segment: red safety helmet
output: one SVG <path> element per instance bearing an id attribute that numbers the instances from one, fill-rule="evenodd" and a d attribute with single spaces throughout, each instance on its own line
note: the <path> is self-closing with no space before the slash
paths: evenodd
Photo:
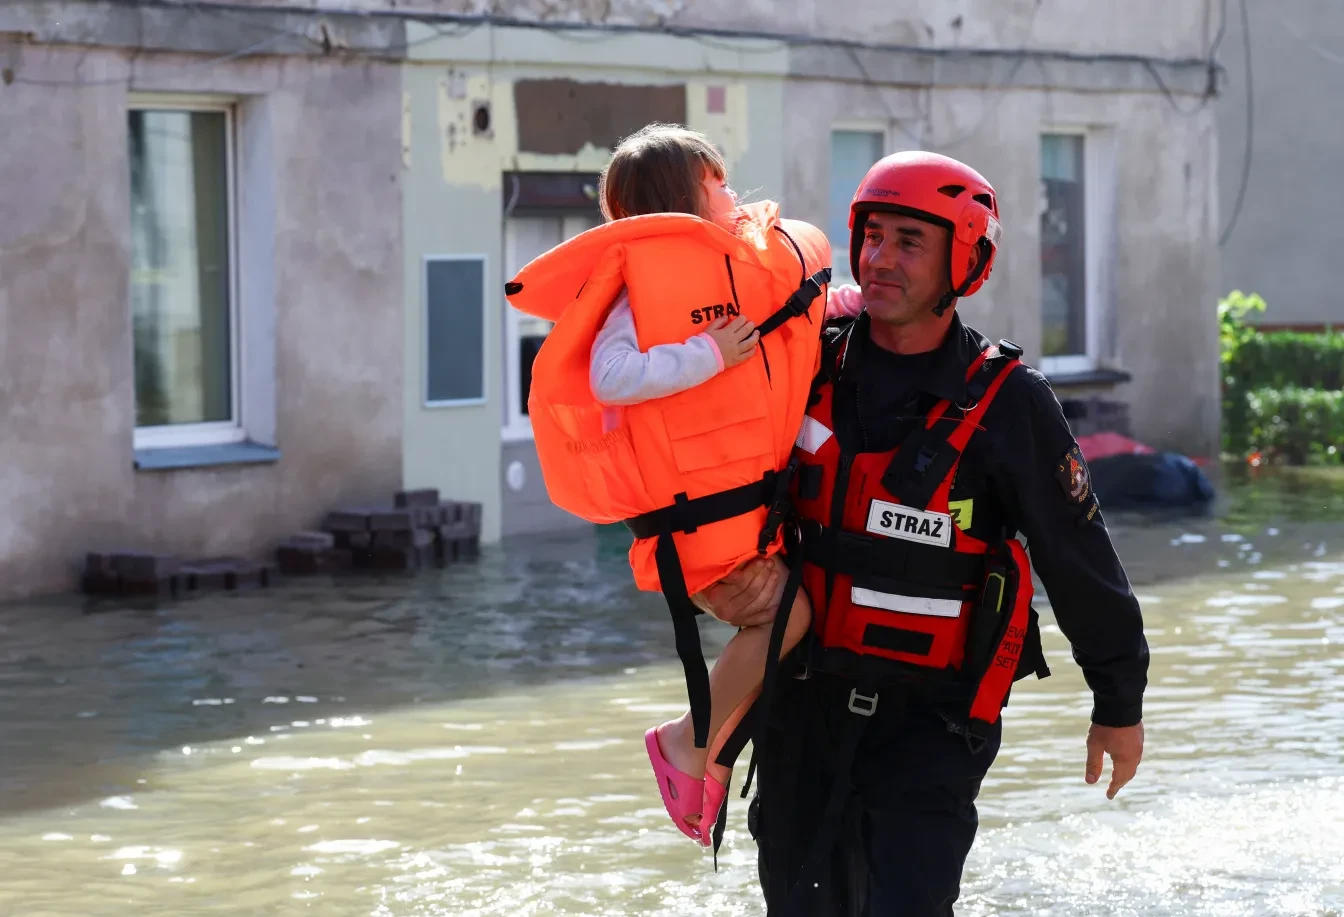
<path id="1" fill-rule="evenodd" d="M 945 227 L 951 231 L 949 274 L 951 289 L 934 309 L 940 316 L 958 298 L 974 294 L 989 277 L 1001 234 L 995 191 L 988 181 L 972 168 L 950 157 L 924 151 L 908 151 L 889 155 L 872 166 L 860 184 L 851 203 L 849 225 L 851 236 L 850 257 L 852 273 L 857 282 L 862 241 L 862 214 L 874 211 L 899 213 Z M 978 248 L 982 253 L 976 269 L 968 277 L 967 265 L 971 251 Z"/>

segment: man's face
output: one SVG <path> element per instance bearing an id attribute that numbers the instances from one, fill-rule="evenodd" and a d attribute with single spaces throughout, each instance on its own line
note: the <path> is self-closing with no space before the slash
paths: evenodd
<path id="1" fill-rule="evenodd" d="M 867 214 L 859 260 L 859 279 L 865 307 L 873 320 L 896 325 L 910 324 L 932 316 L 932 310 L 949 287 L 949 230 L 912 217 L 891 213 L 873 212 Z"/>

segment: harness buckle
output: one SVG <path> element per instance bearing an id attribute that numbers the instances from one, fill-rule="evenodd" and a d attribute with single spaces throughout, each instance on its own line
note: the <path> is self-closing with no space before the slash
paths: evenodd
<path id="1" fill-rule="evenodd" d="M 766 518 L 758 538 L 757 552 L 763 556 L 773 541 L 791 506 L 789 495 L 789 486 L 798 466 L 796 457 L 791 459 L 784 471 L 776 473 L 774 481 L 774 490 L 768 506 Z"/>
<path id="2" fill-rule="evenodd" d="M 869 717 L 873 716 L 877 709 L 879 696 L 876 692 L 870 696 L 860 694 L 857 688 L 852 688 L 849 696 L 848 707 L 849 711 L 860 716 Z"/>

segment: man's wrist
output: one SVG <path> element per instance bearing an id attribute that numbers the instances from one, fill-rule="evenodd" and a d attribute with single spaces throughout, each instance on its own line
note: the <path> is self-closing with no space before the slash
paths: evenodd
<path id="1" fill-rule="evenodd" d="M 1134 701 L 1095 698 L 1091 719 L 1094 725 L 1115 728 L 1124 728 L 1139 724 L 1142 720 L 1142 700 Z"/>

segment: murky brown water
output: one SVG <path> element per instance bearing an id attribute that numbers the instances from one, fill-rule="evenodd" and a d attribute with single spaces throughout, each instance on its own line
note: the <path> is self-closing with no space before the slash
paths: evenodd
<path id="1" fill-rule="evenodd" d="M 591 538 L 530 543 L 488 553 L 479 565 L 412 580 L 312 582 L 256 594 L 141 608 L 53 600 L 0 611 L 0 915 L 192 915 L 575 915 L 762 914 L 743 806 L 736 802 L 719 871 L 667 823 L 648 772 L 641 741 L 645 727 L 681 709 L 685 696 L 660 601 L 631 592 L 617 532 Z M 1144 601 L 1154 658 L 1147 706 L 1148 756 L 1138 778 L 1113 804 L 1081 780 L 1089 697 L 1056 629 L 1044 634 L 1056 677 L 1020 685 L 1007 712 L 1005 744 L 981 796 L 982 831 L 967 867 L 962 915 L 1344 915 L 1344 514 L 1332 488 L 1264 485 L 1237 492 L 1218 518 L 1150 523 L 1114 519 L 1117 542 Z"/>

